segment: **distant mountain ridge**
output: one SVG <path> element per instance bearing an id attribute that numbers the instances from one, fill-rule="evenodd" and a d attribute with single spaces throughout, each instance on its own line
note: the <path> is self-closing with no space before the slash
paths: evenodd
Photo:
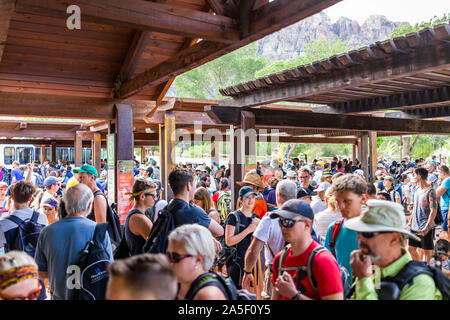
<path id="1" fill-rule="evenodd" d="M 347 41 L 352 47 L 359 47 L 373 43 L 378 41 L 387 39 L 395 28 L 408 22 L 394 22 L 381 15 L 371 15 L 361 26 L 357 21 L 344 17 L 339 18 L 336 22 L 332 23 L 330 17 L 322 12 L 283 29 L 258 41 L 258 46 L 257 55 L 265 55 L 272 61 L 291 59 L 301 54 L 309 41 L 323 37 L 327 40 L 332 40 L 338 37 L 342 40 Z"/>

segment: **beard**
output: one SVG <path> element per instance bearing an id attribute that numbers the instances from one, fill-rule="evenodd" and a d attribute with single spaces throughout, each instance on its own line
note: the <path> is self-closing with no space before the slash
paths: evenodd
<path id="1" fill-rule="evenodd" d="M 374 262 L 380 259 L 380 256 L 376 255 L 370 248 L 370 247 L 363 243 L 360 243 L 359 246 L 364 255 L 366 255 L 370 256 L 372 262 Z"/>

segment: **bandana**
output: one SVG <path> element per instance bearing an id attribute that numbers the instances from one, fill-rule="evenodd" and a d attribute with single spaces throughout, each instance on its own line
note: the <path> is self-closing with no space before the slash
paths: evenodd
<path id="1" fill-rule="evenodd" d="M 20 282 L 27 279 L 38 279 L 38 271 L 36 267 L 32 265 L 25 265 L 19 267 L 13 268 L 0 273 L 0 289 L 3 290 L 8 287 L 12 285 Z"/>
<path id="2" fill-rule="evenodd" d="M 134 193 L 130 192 L 126 192 L 125 195 L 130 195 L 129 201 L 131 202 L 135 199 L 134 198 L 139 196 L 144 193 L 149 193 L 153 191 L 157 190 L 157 188 L 150 188 Z"/>

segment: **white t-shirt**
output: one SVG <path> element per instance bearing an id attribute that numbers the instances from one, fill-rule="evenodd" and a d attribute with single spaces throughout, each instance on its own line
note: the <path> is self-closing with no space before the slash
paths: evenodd
<path id="1" fill-rule="evenodd" d="M 334 222 L 338 219 L 342 217 L 341 213 L 338 211 L 331 211 L 331 210 L 327 208 L 327 209 L 318 213 L 314 216 L 314 220 L 317 226 L 317 234 L 323 238 L 326 238 L 326 236 L 328 229 L 329 225 Z"/>
<path id="2" fill-rule="evenodd" d="M 261 241 L 268 244 L 274 255 L 283 249 L 284 243 L 278 219 L 271 219 L 270 214 L 266 214 L 262 219 L 258 225 L 253 235 L 256 238 Z M 274 257 L 269 249 L 266 244 L 265 249 L 265 264 L 269 265 L 273 264 Z"/>
<path id="3" fill-rule="evenodd" d="M 327 209 L 325 202 L 320 199 L 320 197 L 316 196 L 314 196 L 313 195 L 311 204 L 310 204 L 314 214 L 316 214 Z"/>

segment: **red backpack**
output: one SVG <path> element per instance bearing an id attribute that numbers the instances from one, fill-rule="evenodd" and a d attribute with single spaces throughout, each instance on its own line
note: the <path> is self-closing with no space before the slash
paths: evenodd
<path id="1" fill-rule="evenodd" d="M 337 219 L 333 227 L 332 232 L 331 241 L 330 239 L 329 246 L 333 249 L 333 253 L 336 258 L 335 244 L 336 246 L 336 240 L 341 228 L 344 221 L 344 218 L 340 218 L 338 219 Z"/>

